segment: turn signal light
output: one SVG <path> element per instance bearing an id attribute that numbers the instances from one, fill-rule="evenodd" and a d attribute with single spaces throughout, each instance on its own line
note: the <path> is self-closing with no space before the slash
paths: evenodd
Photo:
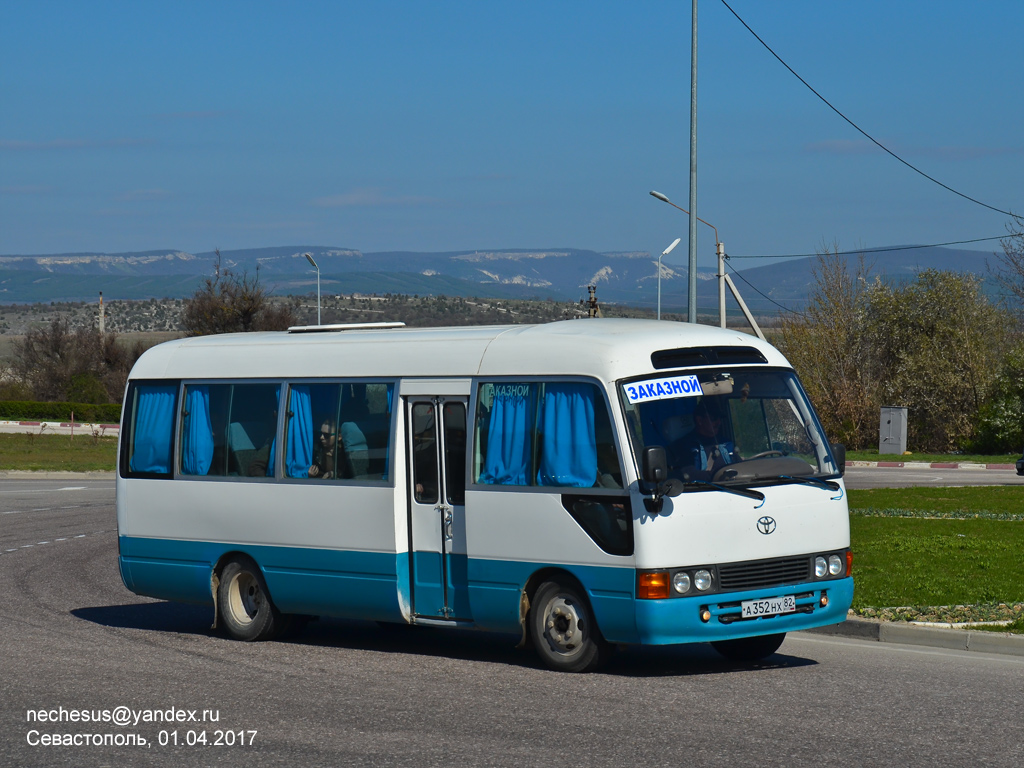
<path id="1" fill-rule="evenodd" d="M 852 571 L 853 555 L 852 550 L 846 550 L 846 576 L 852 575 Z"/>
<path id="2" fill-rule="evenodd" d="M 670 581 L 668 572 L 654 572 L 652 573 L 643 573 L 639 574 L 638 588 L 638 597 L 641 599 L 657 599 L 668 598 L 670 594 Z"/>

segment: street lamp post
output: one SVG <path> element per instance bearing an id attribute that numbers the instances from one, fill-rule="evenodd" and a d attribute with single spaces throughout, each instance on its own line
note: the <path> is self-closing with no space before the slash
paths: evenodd
<path id="1" fill-rule="evenodd" d="M 719 303 L 720 327 L 726 328 L 725 295 L 725 288 L 728 287 L 739 305 L 741 310 L 757 336 L 763 340 L 765 338 L 757 323 L 731 278 L 725 271 L 725 259 L 729 258 L 725 254 L 724 246 L 718 238 L 717 228 L 697 216 L 697 220 L 714 229 L 716 248 L 716 254 L 718 261 Z M 650 194 L 658 199 L 671 205 L 686 214 L 690 213 L 671 202 L 668 197 L 659 192 L 651 191 Z M 695 316 L 695 303 L 693 298 L 695 294 L 691 292 L 690 309 Z M 690 279 L 695 280 L 695 270 L 691 267 Z M 660 288 L 659 290 L 659 305 L 660 303 Z M 667 251 L 674 247 L 675 243 Z"/>
<path id="2" fill-rule="evenodd" d="M 315 270 L 316 268 L 317 276 L 317 325 L 321 325 L 321 313 L 320 290 L 320 269 L 310 253 L 305 253 L 304 256 Z"/>
<path id="3" fill-rule="evenodd" d="M 695 259 L 691 258 L 689 263 L 688 272 L 688 321 L 692 323 L 696 323 L 696 266 Z M 672 202 L 666 195 L 656 191 L 651 191 L 650 195 L 672 206 L 691 217 L 691 213 Z M 716 227 L 698 217 L 693 217 L 698 221 L 705 224 L 713 229 L 715 233 L 716 251 L 718 250 L 719 241 Z"/>
<path id="4" fill-rule="evenodd" d="M 677 238 L 660 254 L 658 262 L 658 290 L 657 313 L 657 319 L 661 320 L 661 289 L 662 267 L 662 258 L 667 255 L 681 242 L 681 238 Z"/>

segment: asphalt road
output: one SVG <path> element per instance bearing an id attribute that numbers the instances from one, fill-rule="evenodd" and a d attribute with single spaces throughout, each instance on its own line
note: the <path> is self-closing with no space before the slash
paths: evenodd
<path id="1" fill-rule="evenodd" d="M 514 650 L 511 638 L 464 631 L 384 629 L 366 622 L 317 622 L 291 641 L 239 644 L 210 631 L 210 609 L 147 600 L 127 592 L 117 574 L 112 482 L 0 479 L 0 716 L 0 765 L 304 765 L 515 766 L 867 765 L 1018 766 L 1024 763 L 1024 659 L 800 634 L 789 636 L 778 654 L 756 667 L 732 666 L 708 648 L 625 650 L 602 673 L 576 676 L 548 672 L 529 653 Z M 147 746 L 47 746 L 41 734 L 141 735 Z M 59 709 L 101 715 L 127 706 L 139 724 L 40 722 L 29 710 L 61 716 Z M 174 708 L 197 721 L 146 722 Z"/>
<path id="2" fill-rule="evenodd" d="M 917 486 L 1019 486 L 1024 490 L 1024 476 L 1018 476 L 1014 470 L 966 469 L 929 469 L 862 467 L 848 467 L 844 476 L 847 487 L 853 489 L 879 488 L 883 487 L 894 488 Z"/>

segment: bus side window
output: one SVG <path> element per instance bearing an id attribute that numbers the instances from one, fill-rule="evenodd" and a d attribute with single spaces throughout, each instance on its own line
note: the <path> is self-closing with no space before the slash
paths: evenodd
<path id="1" fill-rule="evenodd" d="M 414 403 L 412 410 L 413 470 L 414 496 L 416 502 L 422 504 L 436 503 L 438 499 L 438 467 L 437 444 L 437 427 L 434 416 L 434 408 L 432 402 Z"/>
<path id="2" fill-rule="evenodd" d="M 273 452 L 280 386 L 275 384 L 191 384 L 186 386 L 183 404 L 181 468 L 182 474 L 201 476 L 273 476 Z"/>
<path id="3" fill-rule="evenodd" d="M 507 383 L 481 384 L 477 410 L 477 456 L 474 461 L 475 483 L 494 485 L 533 485 L 582 488 L 595 487 L 622 488 L 621 470 L 605 399 L 595 385 L 579 382 L 546 382 L 542 383 Z"/>
<path id="4" fill-rule="evenodd" d="M 285 477 L 316 480 L 386 480 L 390 445 L 390 420 L 393 385 L 387 383 L 336 382 L 334 383 L 296 384 L 289 386 L 289 408 L 286 422 L 285 455 Z"/>
<path id="5" fill-rule="evenodd" d="M 174 425 L 179 382 L 155 382 L 151 383 L 133 383 L 126 399 L 128 410 L 124 423 L 128 439 L 124 440 L 121 464 L 123 477 L 136 475 L 170 477 L 172 472 Z"/>

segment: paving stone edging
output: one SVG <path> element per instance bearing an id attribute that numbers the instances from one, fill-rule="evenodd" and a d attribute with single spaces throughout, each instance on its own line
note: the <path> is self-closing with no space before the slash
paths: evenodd
<path id="1" fill-rule="evenodd" d="M 1006 463 L 949 462 L 935 462 L 891 461 L 846 461 L 846 467 L 877 468 L 931 469 L 1015 470 L 1017 465 Z"/>
<path id="2" fill-rule="evenodd" d="M 923 626 L 902 622 L 882 622 L 851 617 L 839 624 L 805 630 L 810 633 L 870 640 L 886 643 L 892 643 L 1005 655 L 1024 656 L 1024 635 L 963 629 L 949 629 Z"/>

